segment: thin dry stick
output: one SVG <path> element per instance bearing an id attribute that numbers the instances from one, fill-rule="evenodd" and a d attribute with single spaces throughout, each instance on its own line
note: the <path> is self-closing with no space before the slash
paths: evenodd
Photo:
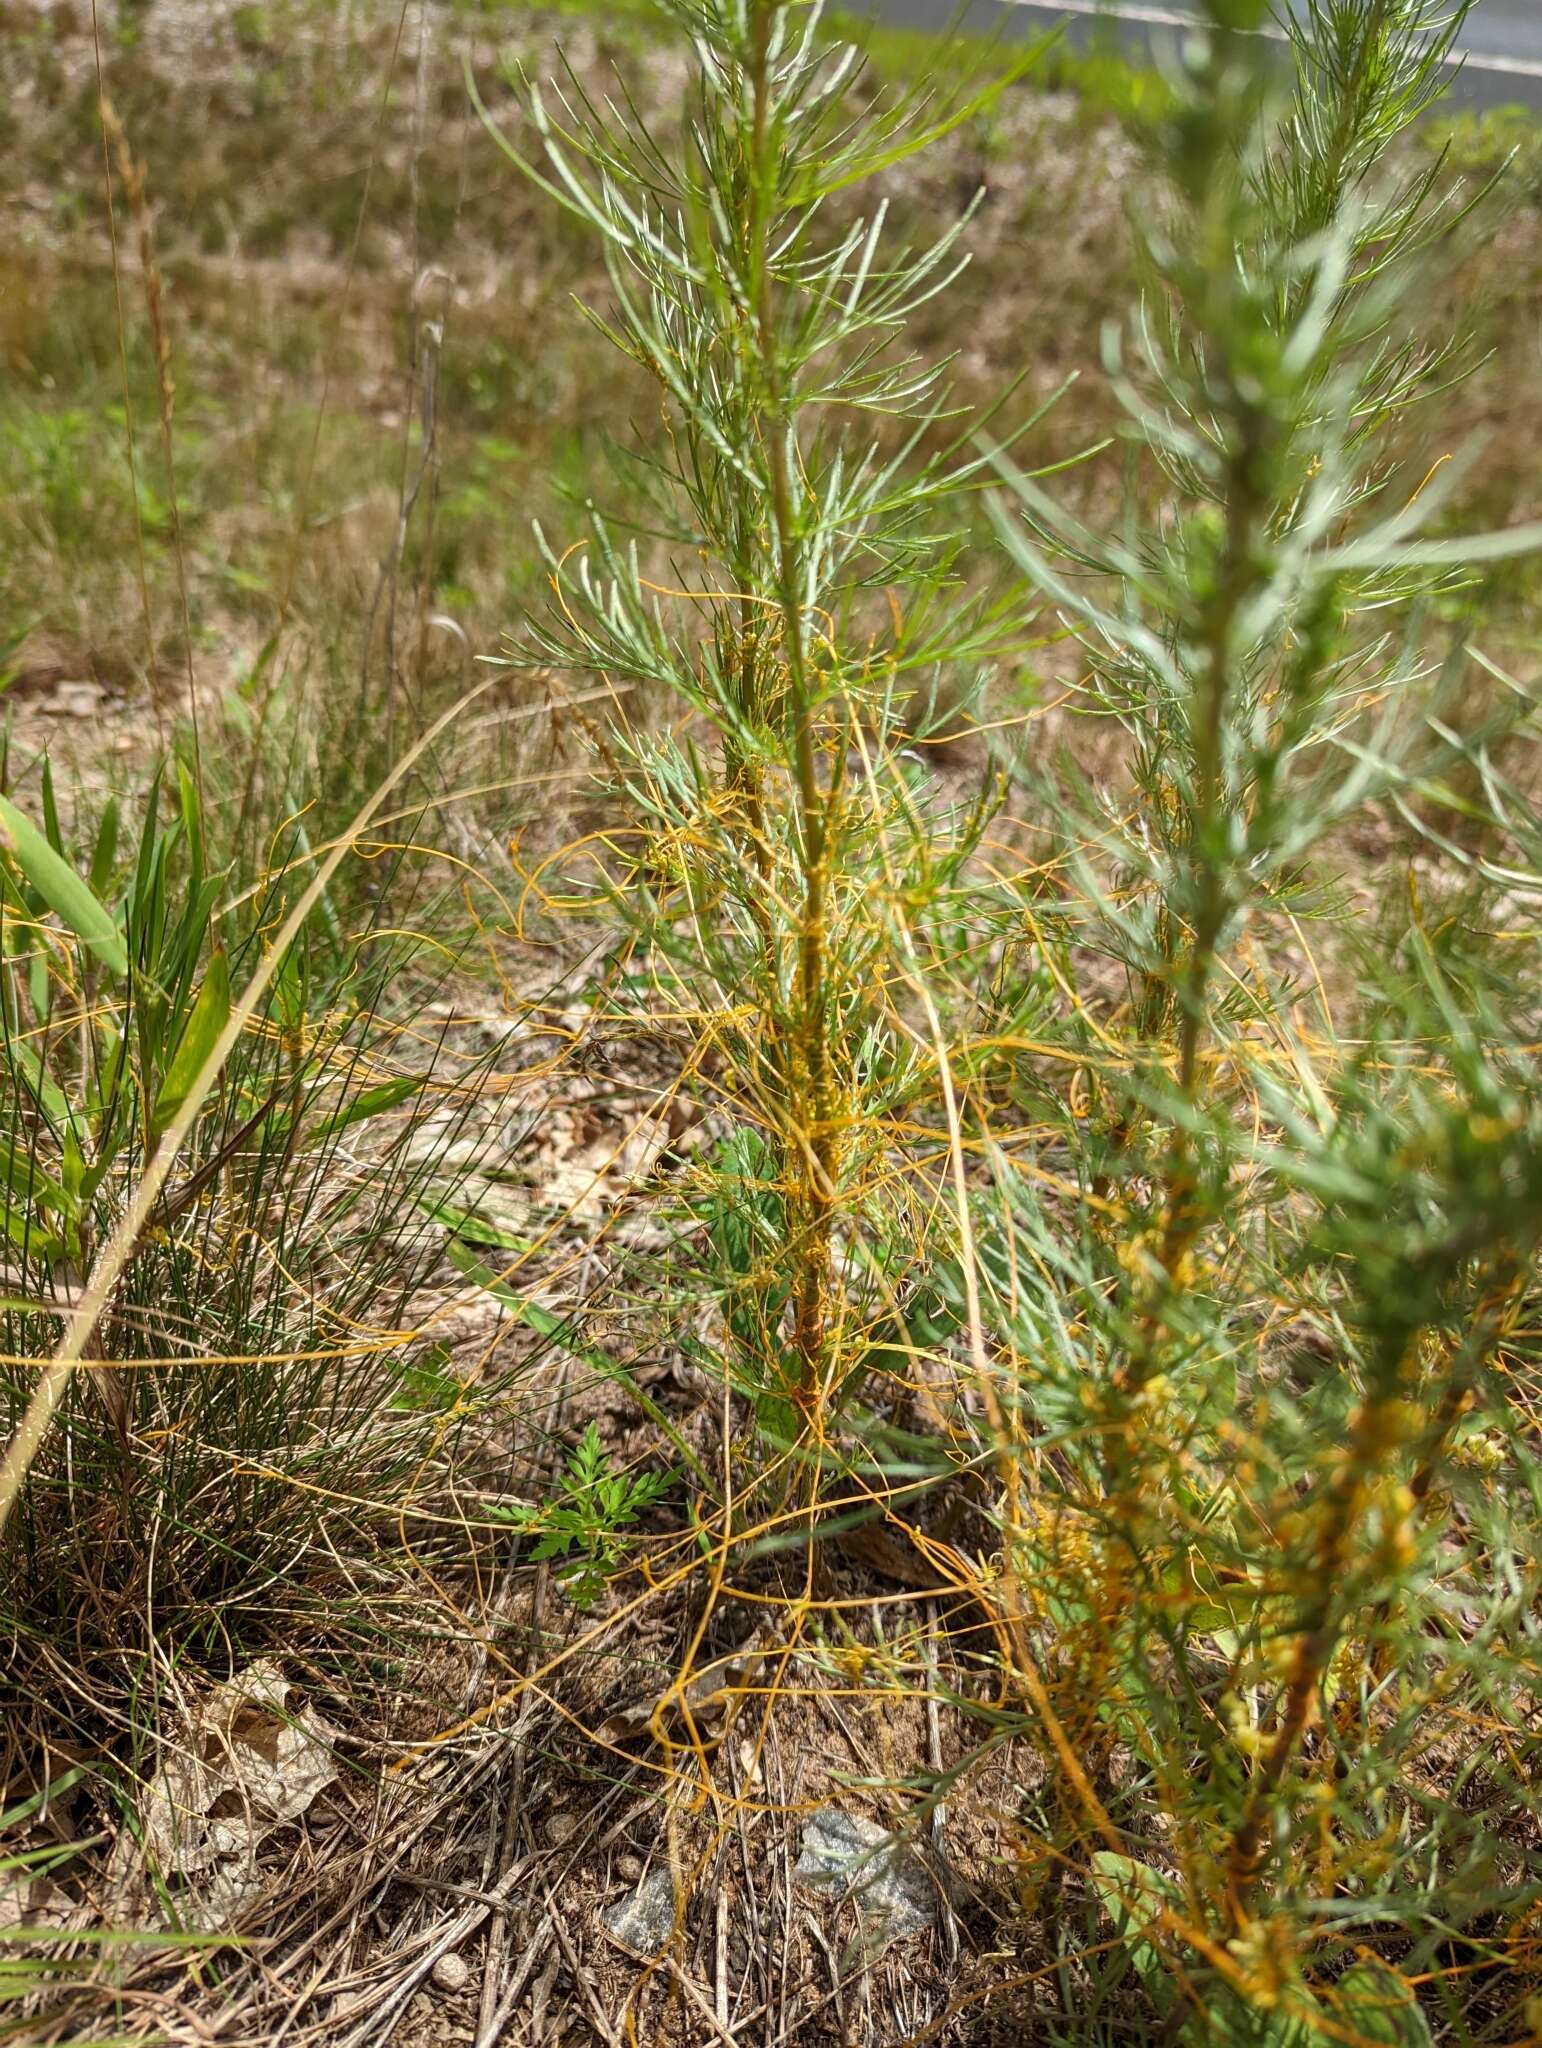
<path id="1" fill-rule="evenodd" d="M 125 449 L 135 521 L 137 575 L 146 641 L 146 674 L 158 739 L 164 745 L 164 728 L 159 698 L 155 688 L 156 645 L 150 600 L 131 398 L 121 268 L 111 170 L 111 159 L 97 0 L 92 0 L 92 35 L 102 143 L 105 205 L 107 216 L 123 404 Z"/>
<path id="2" fill-rule="evenodd" d="M 164 322 L 162 277 L 155 256 L 145 196 L 146 168 L 134 160 L 124 129 L 109 101 L 101 96 L 98 104 L 105 136 L 110 136 L 138 233 L 139 251 L 156 366 L 158 411 L 173 553 L 176 568 L 187 680 L 195 781 L 202 799 L 203 771 L 186 563 L 180 521 L 172 427 L 175 387 L 171 369 L 170 339 Z"/>
<path id="3" fill-rule="evenodd" d="M 448 709 L 424 734 L 363 805 L 345 838 L 336 844 L 296 903 L 237 1003 L 97 1260 L 90 1279 L 73 1312 L 66 1335 L 47 1367 L 0 1465 L 0 1533 L 4 1528 L 27 1474 L 120 1275 L 132 1257 L 175 1160 L 228 1057 L 251 1020 L 267 986 L 354 841 L 369 826 L 388 793 L 450 724 L 499 679 L 493 673 Z"/>

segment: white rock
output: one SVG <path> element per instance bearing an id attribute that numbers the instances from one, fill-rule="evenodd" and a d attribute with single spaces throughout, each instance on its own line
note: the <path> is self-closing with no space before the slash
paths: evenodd
<path id="1" fill-rule="evenodd" d="M 469 1966 L 461 1955 L 452 1951 L 439 1957 L 433 1965 L 431 1975 L 432 1982 L 440 1990 L 449 1993 L 457 1993 L 466 1987 L 470 1975 Z"/>

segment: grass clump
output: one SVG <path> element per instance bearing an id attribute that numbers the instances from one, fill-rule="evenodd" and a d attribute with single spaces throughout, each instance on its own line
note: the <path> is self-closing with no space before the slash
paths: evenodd
<path id="1" fill-rule="evenodd" d="M 311 872 L 291 832 L 253 887 L 234 888 L 229 867 L 212 867 L 194 773 L 181 767 L 174 796 L 153 784 L 138 820 L 110 801 L 85 859 L 64 841 L 45 763 L 41 825 L 7 799 L 4 881 L 5 1365 L 0 1375 L 7 1439 L 16 1440 L 39 1381 L 26 1359 L 48 1355 L 78 1310 L 102 1251 L 129 1231 L 113 1290 L 84 1343 L 90 1367 L 76 1374 L 4 1529 L 4 1624 L 13 1683 L 40 1687 L 68 1677 L 83 1735 L 99 1708 L 110 1722 L 135 1694 L 154 1700 L 163 1660 L 236 1658 L 267 1639 L 286 1600 L 328 1616 L 341 1650 L 356 1605 L 356 1653 L 374 1640 L 368 1602 L 325 1589 L 342 1557 L 375 1549 L 375 1527 L 434 1486 L 459 1383 L 433 1371 L 435 1340 L 415 1335 L 408 1303 L 437 1254 L 421 1205 L 473 1091 L 471 1073 L 428 1129 L 447 1083 L 430 1079 L 431 1048 L 408 1057 L 380 997 L 407 965 L 408 940 L 378 946 L 367 929 L 348 942 L 324 918 L 289 941 L 151 1207 L 135 1224 L 126 1208 L 227 1031 L 241 985 L 271 945 Z"/>

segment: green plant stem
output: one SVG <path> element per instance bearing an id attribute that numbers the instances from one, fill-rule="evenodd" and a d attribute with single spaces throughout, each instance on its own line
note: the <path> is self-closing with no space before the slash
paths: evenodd
<path id="1" fill-rule="evenodd" d="M 1256 537 L 1262 510 L 1253 476 L 1260 425 L 1253 411 L 1244 408 L 1238 421 L 1240 442 L 1231 464 L 1221 582 L 1208 624 L 1204 677 L 1195 742 L 1196 779 L 1192 845 L 1195 907 L 1192 941 L 1181 984 L 1181 1016 L 1178 1047 L 1178 1085 L 1186 1106 L 1193 1106 L 1197 1094 L 1200 1055 L 1209 1024 L 1209 993 L 1219 941 L 1234 898 L 1225 847 L 1226 816 L 1224 754 L 1226 713 L 1231 694 L 1234 631 L 1240 611 L 1257 582 Z M 1192 1141 L 1186 1129 L 1179 1128 L 1169 1169 L 1162 1264 L 1170 1280 L 1194 1232 Z"/>
<path id="2" fill-rule="evenodd" d="M 760 0 L 753 13 L 751 54 L 750 271 L 759 372 L 765 396 L 764 436 L 775 534 L 775 578 L 789 691 L 798 815 L 798 842 L 804 892 L 799 932 L 798 1033 L 787 1144 L 801 1211 L 794 1333 L 803 1396 L 811 1395 L 818 1383 L 827 1337 L 829 1278 L 838 1167 L 832 1093 L 826 965 L 828 917 L 828 804 L 819 786 L 814 727 L 816 714 L 808 673 L 803 606 L 799 592 L 801 560 L 789 457 L 792 424 L 780 366 L 770 249 L 771 201 L 777 174 L 776 144 L 771 123 L 770 36 L 777 9 L 776 0 Z"/>
<path id="3" fill-rule="evenodd" d="M 1418 1339 L 1386 1355 L 1377 1385 L 1354 1416 L 1349 1441 L 1331 1480 L 1314 1554 L 1312 1593 L 1300 1624 L 1278 1729 L 1253 1781 L 1227 1859 L 1226 1899 L 1234 1924 L 1245 1921 L 1264 1873 L 1268 1847 L 1265 1833 L 1270 1799 L 1280 1790 L 1345 1627 L 1344 1584 L 1353 1566 L 1352 1537 L 1370 1488 L 1384 1460 L 1398 1447 L 1407 1386 Z M 1428 1496 L 1452 1432 L 1471 1401 L 1473 1388 L 1497 1343 L 1516 1278 L 1511 1273 L 1493 1289 L 1457 1369 L 1452 1372 L 1425 1437 L 1423 1453 L 1409 1489 L 1409 1508 L 1417 1513 Z M 1375 1610 L 1375 1625 L 1384 1631 L 1401 1595 L 1384 1599 Z M 1374 1655 L 1369 1668 L 1374 1681 L 1386 1676 L 1386 1658 Z"/>
<path id="4" fill-rule="evenodd" d="M 1165 1167 L 1162 1232 L 1156 1253 L 1162 1274 L 1138 1337 L 1119 1374 L 1116 1389 L 1122 1411 L 1109 1438 L 1105 1468 L 1108 1479 L 1126 1490 L 1132 1482 L 1127 1407 L 1156 1369 L 1167 1316 L 1183 1282 L 1183 1266 L 1201 1224 L 1196 1202 L 1198 1167 L 1187 1117 L 1197 1105 L 1201 1056 L 1209 1026 L 1209 998 L 1220 939 L 1236 899 L 1226 848 L 1225 729 L 1233 678 L 1233 642 L 1237 621 L 1261 574 L 1257 556 L 1258 531 L 1265 512 L 1255 478 L 1262 424 L 1253 408 L 1239 402 L 1236 423 L 1237 440 L 1228 469 L 1226 521 L 1218 584 L 1204 623 L 1204 660 L 1193 733 L 1194 799 L 1189 845 L 1193 910 L 1190 945 L 1179 983 L 1177 1082 L 1185 1115 L 1174 1130 Z"/>

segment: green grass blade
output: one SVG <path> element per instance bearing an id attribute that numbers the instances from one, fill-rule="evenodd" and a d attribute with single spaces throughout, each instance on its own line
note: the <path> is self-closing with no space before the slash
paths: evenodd
<path id="1" fill-rule="evenodd" d="M 46 836 L 8 799 L 0 795 L 0 845 L 9 853 L 26 880 L 80 942 L 115 974 L 124 975 L 129 970 L 126 949 L 112 916 L 87 885 L 50 845 Z"/>

